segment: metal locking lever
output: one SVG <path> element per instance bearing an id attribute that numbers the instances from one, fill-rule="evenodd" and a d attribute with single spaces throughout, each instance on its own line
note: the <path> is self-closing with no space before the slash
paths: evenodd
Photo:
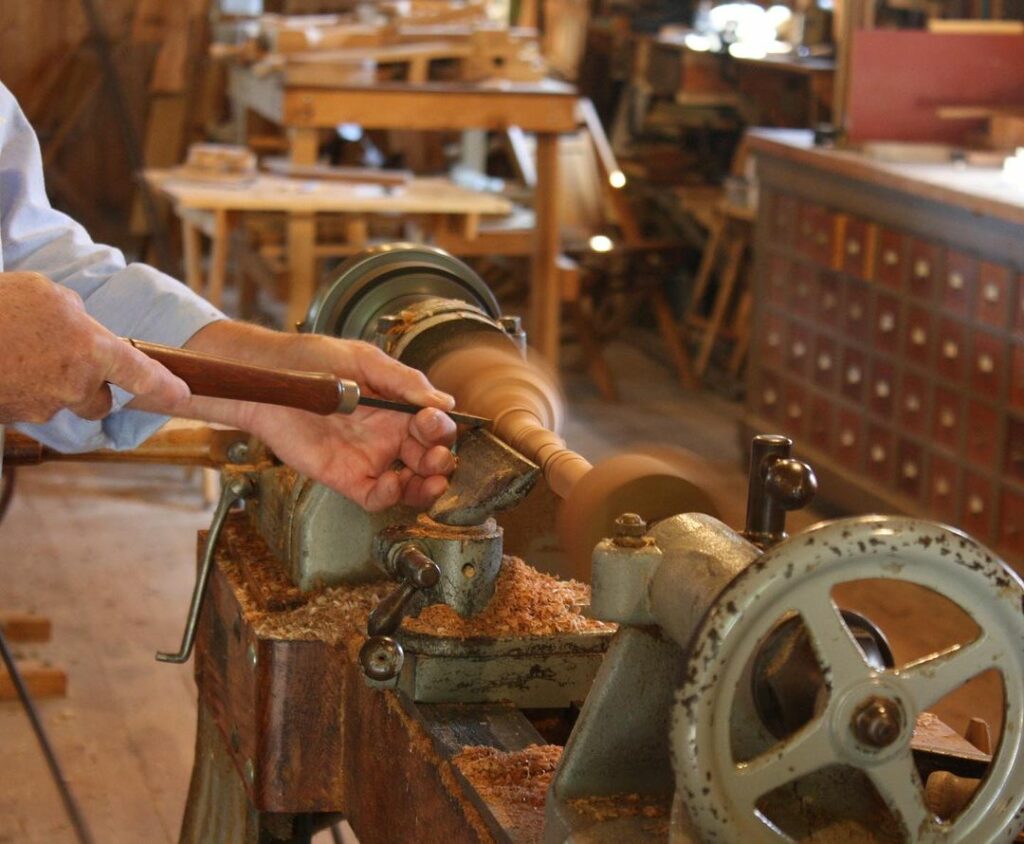
<path id="1" fill-rule="evenodd" d="M 801 509 L 812 500 L 817 491 L 817 478 L 809 464 L 791 457 L 793 442 L 786 436 L 761 434 L 752 439 L 746 524 L 743 536 L 764 551 L 787 537 L 785 526 L 787 511 Z"/>
<path id="2" fill-rule="evenodd" d="M 227 479 L 224 485 L 206 538 L 200 570 L 193 590 L 187 619 L 180 647 L 177 653 L 157 651 L 156 660 L 163 662 L 180 664 L 188 661 L 194 645 L 200 614 L 211 572 L 217 543 L 228 515 L 233 506 L 253 494 L 255 487 L 248 475 L 238 474 Z"/>
<path id="3" fill-rule="evenodd" d="M 401 646 L 392 636 L 399 628 L 411 601 L 420 591 L 430 589 L 437 585 L 440 579 L 440 568 L 414 544 L 407 543 L 396 548 L 389 556 L 390 566 L 401 581 L 399 587 L 381 600 L 369 616 L 367 627 L 369 637 L 360 650 L 360 662 L 366 676 L 375 681 L 385 682 L 397 676 L 404 661 L 404 653 Z"/>

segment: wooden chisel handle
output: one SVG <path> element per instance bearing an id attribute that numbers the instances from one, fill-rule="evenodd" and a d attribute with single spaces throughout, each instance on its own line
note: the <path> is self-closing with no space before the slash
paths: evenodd
<path id="1" fill-rule="evenodd" d="M 352 413 L 358 405 L 360 394 L 359 386 L 355 382 L 338 378 L 328 373 L 316 373 L 263 367 L 203 353 L 155 344 L 135 339 L 127 339 L 135 348 L 160 363 L 187 384 L 194 395 L 286 406 L 325 415 L 336 413 Z"/>

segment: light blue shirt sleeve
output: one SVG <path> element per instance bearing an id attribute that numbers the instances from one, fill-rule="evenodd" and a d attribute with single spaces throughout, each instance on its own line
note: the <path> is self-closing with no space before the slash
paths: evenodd
<path id="1" fill-rule="evenodd" d="M 82 227 L 66 215 L 52 208 L 46 195 L 39 144 L 35 134 L 10 91 L 0 83 L 0 270 L 35 271 L 79 293 L 89 314 L 115 334 L 180 347 L 200 328 L 223 317 L 222 313 L 174 279 L 142 263 L 126 264 L 123 254 L 114 248 L 94 243 Z M 45 424 L 22 424 L 17 427 L 50 447 L 67 452 L 108 448 L 127 449 L 138 444 L 165 423 L 166 417 L 140 411 L 122 409 L 133 396 L 119 387 L 112 387 L 113 412 L 101 421 L 87 421 L 64 409 Z"/>

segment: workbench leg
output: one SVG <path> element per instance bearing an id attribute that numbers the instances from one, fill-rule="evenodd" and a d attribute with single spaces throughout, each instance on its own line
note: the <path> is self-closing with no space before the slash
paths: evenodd
<path id="1" fill-rule="evenodd" d="M 298 128 L 292 127 L 288 129 L 289 149 L 289 157 L 292 164 L 317 164 L 319 149 L 319 130 L 315 128 Z"/>
<path id="2" fill-rule="evenodd" d="M 285 330 L 295 330 L 297 325 L 303 321 L 314 294 L 315 280 L 315 248 L 316 226 L 315 215 L 311 213 L 290 213 L 287 224 L 289 277 L 288 304 L 285 325 Z"/>
<path id="3" fill-rule="evenodd" d="M 190 289 L 202 295 L 204 284 L 202 265 L 202 243 L 200 230 L 186 218 L 182 218 L 181 225 L 184 261 L 185 279 L 186 283 Z"/>
<path id="4" fill-rule="evenodd" d="M 532 343 L 557 372 L 559 360 L 560 322 L 560 296 L 559 276 L 556 264 L 560 245 L 558 209 L 558 135 L 553 133 L 538 133 L 536 142 L 537 154 L 537 185 L 534 194 L 535 220 L 534 246 L 532 258 L 530 302 Z"/>
<path id="5" fill-rule="evenodd" d="M 739 277 L 747 244 L 745 238 L 737 237 L 732 240 L 727 249 L 726 266 L 720 279 L 720 286 L 715 299 L 712 312 L 704 332 L 694 367 L 697 377 L 702 377 L 708 365 L 714 345 L 722 326 L 728 308 L 732 300 L 735 287 Z"/>
<path id="6" fill-rule="evenodd" d="M 213 232 L 211 246 L 208 299 L 215 306 L 219 308 L 222 304 L 228 262 L 230 231 L 229 216 L 227 210 L 219 209 L 214 212 Z"/>

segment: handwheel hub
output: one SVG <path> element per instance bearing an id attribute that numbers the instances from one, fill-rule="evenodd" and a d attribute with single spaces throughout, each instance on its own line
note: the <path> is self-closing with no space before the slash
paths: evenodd
<path id="1" fill-rule="evenodd" d="M 849 726 L 858 742 L 871 748 L 884 748 L 890 746 L 899 738 L 904 720 L 902 709 L 897 701 L 883 696 L 871 696 L 863 701 L 856 710 Z"/>

